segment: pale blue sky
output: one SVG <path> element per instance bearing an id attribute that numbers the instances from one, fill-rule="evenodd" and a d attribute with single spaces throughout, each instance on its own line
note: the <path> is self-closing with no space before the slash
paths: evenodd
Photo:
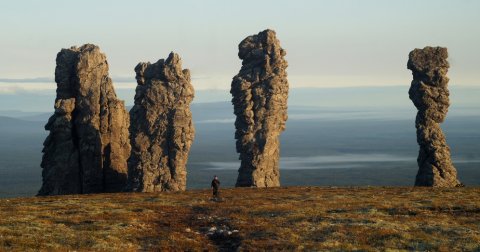
<path id="1" fill-rule="evenodd" d="M 94 42 L 106 53 L 110 64 L 110 74 L 114 77 L 134 77 L 133 67 L 140 61 L 154 61 L 167 56 L 170 51 L 178 52 L 183 59 L 184 67 L 192 70 L 196 89 L 218 88 L 229 89 L 231 77 L 237 73 L 241 64 L 237 56 L 237 45 L 244 38 L 267 28 L 274 29 L 287 53 L 289 79 L 292 87 L 302 87 L 398 85 L 409 85 L 411 74 L 406 68 L 407 55 L 411 49 L 428 45 L 441 45 L 449 48 L 451 66 L 450 75 L 452 85 L 479 85 L 480 74 L 480 1 L 418 1 L 407 0 L 397 1 L 374 0 L 296 1 L 235 1 L 217 0 L 193 1 L 97 1 L 91 0 L 75 1 L 61 0 L 36 0 L 0 1 L 0 78 L 18 78 L 53 77 L 56 53 L 62 48 Z M 14 84 L 32 88 L 40 83 L 28 84 Z M 128 84 L 115 83 L 115 85 L 133 87 L 134 83 Z"/>

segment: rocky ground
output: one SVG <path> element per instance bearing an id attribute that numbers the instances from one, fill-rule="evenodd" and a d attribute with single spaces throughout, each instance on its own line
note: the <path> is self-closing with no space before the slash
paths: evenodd
<path id="1" fill-rule="evenodd" d="M 480 188 L 465 188 L 443 189 L 400 187 L 363 187 L 359 188 L 305 187 L 287 187 L 285 188 L 261 189 L 242 188 L 221 190 L 222 201 L 211 201 L 209 190 L 195 190 L 184 192 L 156 193 L 127 193 L 82 195 L 5 199 L 0 200 L 0 250 L 163 250 L 246 250 L 362 250 L 366 251 L 381 250 L 480 251 Z"/>

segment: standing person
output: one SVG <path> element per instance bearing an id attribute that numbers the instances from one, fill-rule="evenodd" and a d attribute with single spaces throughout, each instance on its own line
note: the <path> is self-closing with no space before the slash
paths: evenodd
<path id="1" fill-rule="evenodd" d="M 217 176 L 215 175 L 211 183 L 211 187 L 213 191 L 213 199 L 216 200 L 218 199 L 219 194 L 219 190 L 220 182 Z"/>

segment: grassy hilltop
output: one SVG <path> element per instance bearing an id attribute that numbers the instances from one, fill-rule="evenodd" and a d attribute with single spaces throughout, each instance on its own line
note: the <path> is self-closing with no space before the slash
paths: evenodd
<path id="1" fill-rule="evenodd" d="M 411 250 L 454 251 L 459 250 L 480 251 L 480 188 L 433 189 L 429 188 L 395 187 L 334 188 L 328 187 L 283 187 L 285 188 L 261 189 L 240 188 L 222 190 L 223 203 L 210 201 L 210 191 L 204 190 L 170 193 L 126 193 L 7 199 L 0 200 L 0 250 L 206 250 L 309 250 Z"/>

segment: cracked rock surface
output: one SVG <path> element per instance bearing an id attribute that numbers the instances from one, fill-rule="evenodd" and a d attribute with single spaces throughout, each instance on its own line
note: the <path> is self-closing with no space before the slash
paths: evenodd
<path id="1" fill-rule="evenodd" d="M 135 68 L 137 83 L 135 98 L 135 104 L 130 112 L 131 124 L 130 128 L 132 151 L 128 162 L 129 168 L 129 181 L 127 190 L 142 192 L 177 191 L 186 189 L 186 165 L 190 149 L 195 133 L 190 108 L 190 104 L 194 97 L 194 90 L 191 82 L 189 69 L 182 69 L 181 58 L 172 51 L 166 60 L 162 59 L 153 64 L 149 63 L 139 63 Z"/>
<path id="2" fill-rule="evenodd" d="M 417 159 L 419 169 L 416 177 L 415 186 L 443 187 L 449 187 L 462 186 L 457 177 L 457 172 L 452 163 L 449 146 L 447 145 L 445 137 L 440 125 L 445 119 L 450 105 L 448 85 L 449 79 L 447 76 L 449 65 L 447 48 L 437 47 L 426 47 L 422 49 L 416 49 L 410 52 L 407 66 L 412 72 L 413 78 L 409 92 L 409 97 L 418 110 L 415 123 L 417 131 L 417 141 L 420 147 L 419 155 Z"/>
<path id="3" fill-rule="evenodd" d="M 55 105 L 55 111 L 44 128 L 50 132 L 44 143 L 42 165 L 43 184 L 37 195 L 80 194 L 87 193 L 116 192 L 121 191 L 127 183 L 127 159 L 130 153 L 129 132 L 128 134 L 129 117 L 123 102 L 117 98 L 110 78 L 108 74 L 109 69 L 105 54 L 100 51 L 99 47 L 91 44 L 87 44 L 77 48 L 62 49 L 57 55 L 56 61 L 55 78 L 57 85 Z"/>
<path id="4" fill-rule="evenodd" d="M 233 79 L 231 85 L 232 102 L 236 116 L 235 127 L 236 150 L 240 155 L 241 164 L 237 180 L 236 186 L 271 187 L 280 186 L 279 162 L 280 150 L 279 134 L 284 131 L 287 118 L 287 102 L 289 87 L 286 70 L 288 65 L 285 59 L 286 51 L 280 47 L 280 42 L 276 37 L 276 33 L 272 30 L 267 30 L 246 38 L 239 44 L 239 51 L 238 55 L 242 62 L 241 70 Z"/>

